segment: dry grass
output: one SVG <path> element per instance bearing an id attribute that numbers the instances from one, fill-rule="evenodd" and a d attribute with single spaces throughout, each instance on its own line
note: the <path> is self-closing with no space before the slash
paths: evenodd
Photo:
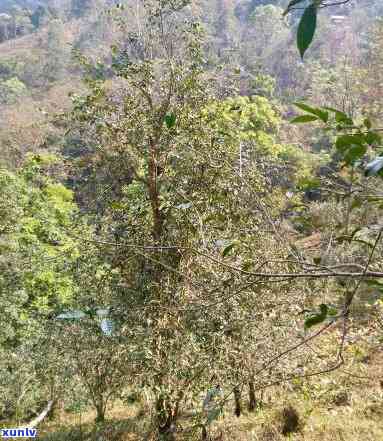
<path id="1" fill-rule="evenodd" d="M 13 39 L 7 40 L 0 44 L 0 56 L 6 58 L 17 56 L 18 58 L 22 58 L 24 55 L 27 60 L 31 50 L 39 48 L 42 40 L 46 39 L 47 32 L 47 28 L 43 28 L 37 32 Z M 81 31 L 81 20 L 73 20 L 67 23 L 66 21 L 63 36 L 63 44 L 72 44 Z"/>
<path id="2" fill-rule="evenodd" d="M 335 408 L 330 410 L 322 407 L 313 407 L 309 404 L 296 400 L 290 404 L 297 410 L 303 420 L 303 427 L 298 432 L 283 436 L 281 432 L 280 414 L 281 410 L 277 411 L 272 409 L 262 411 L 256 416 L 246 415 L 237 420 L 227 418 L 222 424 L 227 440 L 238 441 L 278 441 L 282 440 L 311 441 L 383 441 L 383 414 L 374 418 L 364 412 L 364 405 L 361 401 L 357 405 Z M 379 403 L 382 410 L 383 404 Z"/>
<path id="3" fill-rule="evenodd" d="M 309 441 L 383 441 L 383 351 L 370 354 L 366 361 L 362 361 L 352 366 L 347 370 L 335 372 L 331 375 L 305 384 L 303 389 L 292 391 L 275 390 L 273 395 L 269 395 L 267 405 L 256 414 L 247 414 L 238 419 L 233 417 L 227 418 L 220 423 L 220 427 L 226 435 L 226 439 L 232 441 L 278 441 L 282 440 Z M 284 409 L 291 407 L 296 410 L 299 415 L 301 423 L 298 431 L 282 436 L 283 416 Z"/>
<path id="4" fill-rule="evenodd" d="M 94 425 L 96 414 L 92 409 L 82 413 L 73 413 L 60 411 L 55 421 L 49 421 L 39 429 L 39 439 L 45 441 L 83 441 L 87 440 L 108 441 L 135 441 L 143 439 L 142 436 L 147 429 L 146 422 L 142 417 L 140 413 L 140 409 L 135 406 L 124 406 L 117 404 L 109 411 L 108 420 L 103 424 Z"/>
<path id="5" fill-rule="evenodd" d="M 379 352 L 370 357 L 367 365 L 365 361 L 352 368 L 353 376 L 348 372 L 340 371 L 295 388 L 270 390 L 265 398 L 264 406 L 254 414 L 246 413 L 239 418 L 234 417 L 228 408 L 225 417 L 215 423 L 210 432 L 212 440 L 220 439 L 219 434 L 223 433 L 223 441 L 281 441 L 285 440 L 306 441 L 383 441 L 383 390 L 379 382 L 383 379 L 382 361 L 383 353 Z M 56 421 L 47 423 L 40 432 L 40 439 L 44 441 L 141 441 L 150 439 L 146 434 L 148 430 L 148 422 L 138 406 L 125 406 L 120 404 L 113 407 L 108 414 L 108 422 L 103 425 L 95 426 L 93 422 L 96 414 L 92 411 L 88 411 L 81 415 L 62 412 Z M 281 435 L 286 422 L 296 412 L 299 422 L 287 436 Z M 179 440 L 199 440 L 199 433 L 192 437 L 180 434 Z M 359 374 L 357 378 L 355 372 Z"/>

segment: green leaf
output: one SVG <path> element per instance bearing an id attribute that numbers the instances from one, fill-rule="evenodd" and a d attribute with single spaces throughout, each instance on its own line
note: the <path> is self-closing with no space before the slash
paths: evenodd
<path id="1" fill-rule="evenodd" d="M 312 42 L 315 33 L 317 22 L 317 9 L 316 5 L 312 4 L 306 8 L 302 16 L 298 27 L 297 38 L 297 44 L 302 60 L 306 51 L 309 47 Z"/>
<path id="2" fill-rule="evenodd" d="M 165 117 L 165 122 L 168 129 L 170 129 L 175 126 L 176 119 L 176 115 L 173 113 L 169 114 L 168 113 Z"/>
<path id="3" fill-rule="evenodd" d="M 383 157 L 381 156 L 376 158 L 375 159 L 367 164 L 365 171 L 365 175 L 368 176 L 373 176 L 383 172 Z"/>
<path id="4" fill-rule="evenodd" d="M 371 120 L 367 118 L 364 120 L 364 124 L 365 126 L 368 130 L 371 129 L 372 125 L 371 121 L 369 121 Z"/>
<path id="5" fill-rule="evenodd" d="M 354 125 L 353 120 L 345 113 L 334 108 L 330 107 L 325 107 L 323 108 L 335 114 L 335 118 L 336 122 L 341 123 L 343 123 L 347 125 Z"/>
<path id="6" fill-rule="evenodd" d="M 347 125 L 351 126 L 354 124 L 352 119 L 345 114 L 341 112 L 337 112 L 335 115 L 335 118 L 338 123 L 344 123 L 342 124 Z"/>
<path id="7" fill-rule="evenodd" d="M 298 180 L 297 184 L 297 188 L 300 190 L 304 191 L 309 190 L 315 190 L 320 189 L 321 185 L 321 181 L 320 178 L 314 177 L 310 177 L 306 176 Z"/>
<path id="8" fill-rule="evenodd" d="M 247 271 L 251 270 L 254 264 L 254 262 L 252 261 L 245 261 L 242 266 L 242 271 Z"/>
<path id="9" fill-rule="evenodd" d="M 316 316 L 312 316 L 306 319 L 304 325 L 305 329 L 310 329 L 311 327 L 321 323 L 326 319 L 321 315 L 314 315 Z"/>
<path id="10" fill-rule="evenodd" d="M 323 108 L 331 112 L 336 113 L 340 112 L 339 110 L 332 107 L 326 106 Z"/>
<path id="11" fill-rule="evenodd" d="M 367 279 L 363 282 L 368 286 L 372 286 L 370 287 L 376 288 L 380 290 L 383 290 L 383 282 L 378 279 Z"/>
<path id="12" fill-rule="evenodd" d="M 352 202 L 351 205 L 350 209 L 352 210 L 358 208 L 360 208 L 362 206 L 363 200 L 359 198 L 356 197 Z"/>
<path id="13" fill-rule="evenodd" d="M 360 227 L 355 228 L 353 231 L 352 231 L 350 235 L 352 239 L 359 231 L 361 231 L 362 228 Z"/>
<path id="14" fill-rule="evenodd" d="M 315 116 L 311 115 L 301 115 L 294 118 L 294 119 L 289 122 L 293 124 L 300 123 L 305 123 L 315 121 L 317 121 L 319 118 Z"/>
<path id="15" fill-rule="evenodd" d="M 236 244 L 235 242 L 231 243 L 230 245 L 226 246 L 222 252 L 222 256 L 224 257 L 228 255 L 231 250 L 233 249 Z"/>
<path id="16" fill-rule="evenodd" d="M 365 135 L 365 139 L 368 144 L 370 145 L 377 144 L 381 144 L 382 140 L 380 135 L 377 133 L 372 131 L 368 131 Z"/>
<path id="17" fill-rule="evenodd" d="M 353 238 L 348 235 L 339 235 L 341 236 L 337 236 L 336 239 L 337 243 L 342 244 L 340 243 L 347 242 L 351 242 Z"/>
<path id="18" fill-rule="evenodd" d="M 346 134 L 348 135 L 342 135 L 337 138 L 336 143 L 336 147 L 338 151 L 343 152 L 347 151 L 349 149 L 354 146 L 362 146 L 364 142 L 364 139 L 362 135 L 356 134 L 350 134 L 352 135 Z"/>
<path id="19" fill-rule="evenodd" d="M 351 164 L 360 159 L 365 155 L 367 150 L 367 146 L 365 145 L 353 145 L 352 147 L 348 149 L 344 156 L 344 160 L 347 164 Z"/>
<path id="20" fill-rule="evenodd" d="M 312 315 L 306 319 L 304 325 L 305 329 L 308 329 L 315 325 L 322 323 L 327 317 L 328 313 L 328 307 L 326 304 L 322 304 L 318 307 L 320 308 L 320 313 L 318 314 Z"/>
<path id="21" fill-rule="evenodd" d="M 124 204 L 120 203 L 122 202 L 117 201 L 113 201 L 112 203 L 111 201 L 110 207 L 115 210 L 123 210 L 125 208 Z"/>
<path id="22" fill-rule="evenodd" d="M 327 313 L 327 316 L 331 317 L 335 317 L 338 313 L 338 311 L 336 307 L 332 306 L 330 306 Z"/>
<path id="23" fill-rule="evenodd" d="M 314 108 L 304 103 L 295 102 L 294 105 L 302 110 L 317 116 L 320 119 L 327 124 L 329 116 L 328 112 L 323 110 L 319 108 Z"/>

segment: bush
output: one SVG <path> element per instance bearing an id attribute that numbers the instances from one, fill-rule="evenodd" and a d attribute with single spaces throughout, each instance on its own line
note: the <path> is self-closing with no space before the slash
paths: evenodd
<path id="1" fill-rule="evenodd" d="M 26 95 L 28 91 L 24 83 L 18 79 L 18 78 L 14 77 L 7 80 L 0 82 L 0 102 L 4 104 L 11 104 L 17 102 L 19 98 Z"/>

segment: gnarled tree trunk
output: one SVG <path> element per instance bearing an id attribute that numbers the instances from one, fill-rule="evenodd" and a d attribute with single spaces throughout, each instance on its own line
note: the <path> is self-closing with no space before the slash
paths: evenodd
<path id="1" fill-rule="evenodd" d="M 105 406 L 103 402 L 101 401 L 102 402 L 98 403 L 95 405 L 96 409 L 96 415 L 95 422 L 98 423 L 103 423 L 105 420 Z"/>
<path id="2" fill-rule="evenodd" d="M 158 441 L 176 441 L 176 434 L 178 414 L 178 403 L 174 407 L 162 397 L 157 399 L 156 406 L 156 424 L 158 432 Z"/>
<path id="3" fill-rule="evenodd" d="M 251 381 L 249 383 L 249 398 L 248 409 L 251 413 L 252 412 L 256 409 L 257 405 L 257 401 L 255 393 L 255 388 L 254 383 L 255 382 Z"/>
<path id="4" fill-rule="evenodd" d="M 206 428 L 203 424 L 202 426 L 201 437 L 201 441 L 208 441 L 208 433 Z"/>
<path id="5" fill-rule="evenodd" d="M 235 387 L 233 391 L 234 392 L 235 408 L 234 414 L 239 418 L 242 412 L 241 403 L 241 392 L 239 388 L 240 387 Z"/>

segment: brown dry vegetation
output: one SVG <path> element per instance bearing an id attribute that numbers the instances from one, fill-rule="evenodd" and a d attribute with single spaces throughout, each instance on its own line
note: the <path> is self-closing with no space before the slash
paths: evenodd
<path id="1" fill-rule="evenodd" d="M 228 403 L 223 416 L 210 430 L 211 439 L 231 441 L 281 441 L 287 439 L 298 441 L 379 441 L 383 439 L 383 353 L 381 349 L 368 351 L 357 345 L 350 345 L 347 352 L 351 366 L 337 371 L 329 375 L 303 382 L 297 381 L 265 391 L 262 406 L 254 413 L 245 412 L 239 419 L 232 415 L 233 403 Z M 40 438 L 44 441 L 78 441 L 82 440 L 97 441 L 136 441 L 149 439 L 149 420 L 145 403 L 130 405 L 115 403 L 108 413 L 108 421 L 102 425 L 94 426 L 95 411 L 87 410 L 80 413 L 70 413 L 61 409 L 54 420 L 46 422 L 40 429 Z M 183 440 L 200 440 L 199 430 L 194 433 L 184 434 Z M 293 432 L 283 435 L 285 427 L 292 427 Z M 298 425 L 294 429 L 294 413 L 298 418 Z M 243 402 L 247 398 L 244 393 Z M 184 415 L 184 420 L 190 418 Z"/>
<path id="2" fill-rule="evenodd" d="M 7 160 L 8 166 L 19 166 L 25 157 L 26 152 L 34 152 L 41 149 L 50 140 L 60 135 L 60 130 L 53 125 L 52 122 L 54 115 L 69 109 L 71 102 L 69 96 L 70 92 L 80 90 L 81 86 L 79 81 L 73 80 L 70 82 L 64 82 L 56 84 L 48 90 L 44 96 L 38 97 L 24 97 L 22 103 L 18 103 L 13 105 L 3 106 L 0 116 L 0 146 L 3 160 Z"/>

